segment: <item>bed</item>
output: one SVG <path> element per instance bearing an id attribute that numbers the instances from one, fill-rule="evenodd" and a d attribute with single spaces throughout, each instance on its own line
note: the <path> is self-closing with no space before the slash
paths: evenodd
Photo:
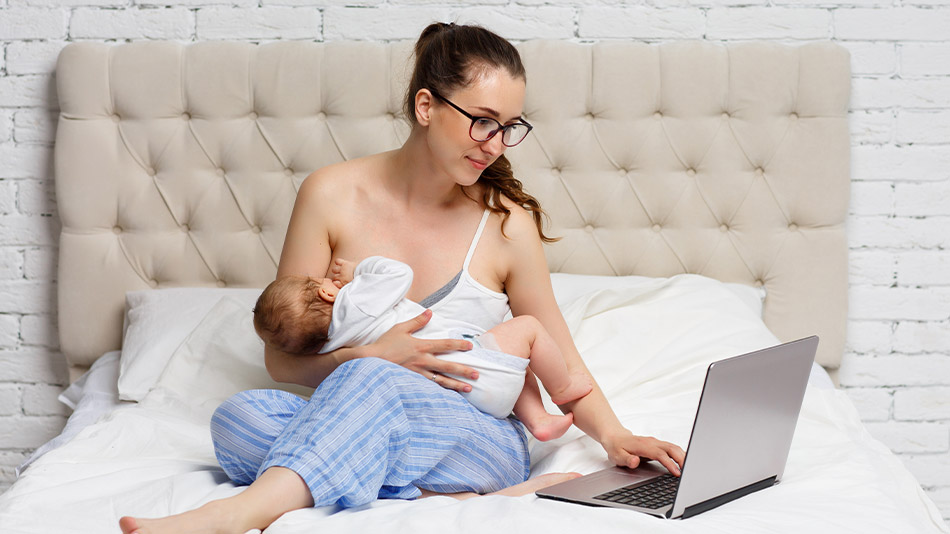
<path id="1" fill-rule="evenodd" d="M 500 529 L 606 532 L 950 532 L 933 504 L 894 455 L 867 434 L 850 402 L 833 384 L 844 346 L 848 280 L 845 226 L 849 193 L 849 54 L 836 44 L 736 44 L 530 41 L 518 45 L 529 73 L 524 117 L 536 127 L 529 139 L 508 153 L 518 176 L 549 212 L 551 233 L 563 238 L 546 249 L 559 303 L 579 348 L 624 424 L 633 431 L 686 445 L 707 364 L 718 359 L 817 333 L 821 341 L 782 483 L 685 521 L 666 521 L 627 511 L 585 507 L 524 496 L 377 502 L 357 509 L 316 508 L 287 513 L 265 532 L 482 532 Z M 228 481 L 214 460 L 207 423 L 214 406 L 233 392 L 254 387 L 277 387 L 263 369 L 263 347 L 250 328 L 250 307 L 262 287 L 273 279 L 296 189 L 311 170 L 335 162 L 397 147 L 409 130 L 399 111 L 412 43 L 178 43 L 158 41 L 116 45 L 74 42 L 62 51 L 56 72 L 61 111 L 55 149 L 57 203 L 62 223 L 58 285 L 60 342 L 75 381 L 63 396 L 76 410 L 62 436 L 38 451 L 0 501 L 0 524 L 4 533 L 116 532 L 120 515 L 163 516 L 241 491 Z M 553 443 L 531 442 L 532 475 L 564 471 L 591 472 L 608 464 L 598 446 L 574 428 Z"/>

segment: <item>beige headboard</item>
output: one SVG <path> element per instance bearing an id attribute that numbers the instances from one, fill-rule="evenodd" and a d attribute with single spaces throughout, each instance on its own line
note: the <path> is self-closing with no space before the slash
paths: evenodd
<path id="1" fill-rule="evenodd" d="M 668 276 L 686 272 L 766 287 L 765 322 L 783 341 L 815 333 L 821 337 L 818 362 L 836 370 L 843 350 L 847 302 L 847 251 L 844 226 L 849 196 L 849 139 L 847 119 L 850 79 L 848 51 L 829 42 L 793 47 L 767 43 L 721 44 L 686 42 L 657 45 L 613 41 L 590 45 L 558 41 L 520 43 L 528 74 L 525 118 L 536 126 L 528 140 L 508 153 L 518 175 L 551 215 L 553 233 L 564 238 L 547 249 L 551 271 L 595 274 Z M 56 193 L 62 225 L 59 268 L 59 318 L 61 347 L 74 371 L 87 366 L 106 351 L 120 348 L 125 291 L 177 286 L 263 287 L 273 278 L 297 187 L 310 171 L 330 163 L 394 148 L 408 135 L 400 110 L 412 43 L 337 42 L 333 43 L 278 42 L 273 44 L 145 42 L 119 45 L 72 43 L 59 56 L 57 83 L 61 109 L 55 151 Z"/>

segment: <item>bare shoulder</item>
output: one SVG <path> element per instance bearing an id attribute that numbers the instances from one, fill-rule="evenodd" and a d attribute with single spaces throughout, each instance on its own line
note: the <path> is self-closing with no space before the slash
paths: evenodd
<path id="1" fill-rule="evenodd" d="M 502 234 L 506 246 L 513 246 L 518 247 L 523 246 L 528 243 L 541 243 L 539 232 L 532 213 L 528 210 L 514 202 L 506 197 L 502 196 L 501 201 L 502 205 L 511 212 L 506 219 L 501 213 L 496 215 L 502 222 Z"/>
<path id="2" fill-rule="evenodd" d="M 325 196 L 329 194 L 339 194 L 352 187 L 359 177 L 367 175 L 362 171 L 373 164 L 373 156 L 340 162 L 323 167 L 314 171 L 306 177 L 300 188 L 299 194 L 310 196 Z"/>
<path id="3" fill-rule="evenodd" d="M 379 175 L 383 155 L 378 154 L 332 164 L 318 169 L 306 177 L 299 189 L 297 202 L 319 208 L 322 213 L 335 214 L 344 213 L 353 205 L 360 191 L 372 187 L 367 180 Z"/>

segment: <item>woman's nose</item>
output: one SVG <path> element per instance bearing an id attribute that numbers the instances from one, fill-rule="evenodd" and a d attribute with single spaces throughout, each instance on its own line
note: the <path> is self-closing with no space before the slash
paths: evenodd
<path id="1" fill-rule="evenodd" d="M 495 157 L 499 156 L 505 151 L 506 147 L 502 142 L 503 132 L 498 132 L 497 134 L 482 143 L 482 150 L 487 153 Z"/>

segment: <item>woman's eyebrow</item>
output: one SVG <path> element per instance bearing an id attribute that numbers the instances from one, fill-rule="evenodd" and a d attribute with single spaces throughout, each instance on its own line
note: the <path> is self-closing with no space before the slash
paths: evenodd
<path id="1" fill-rule="evenodd" d="M 483 106 L 475 106 L 476 109 L 481 110 L 488 114 L 493 118 L 497 119 L 501 116 L 497 111 L 492 108 Z M 506 123 L 517 120 L 523 120 L 521 115 L 514 117 L 505 121 Z"/>

